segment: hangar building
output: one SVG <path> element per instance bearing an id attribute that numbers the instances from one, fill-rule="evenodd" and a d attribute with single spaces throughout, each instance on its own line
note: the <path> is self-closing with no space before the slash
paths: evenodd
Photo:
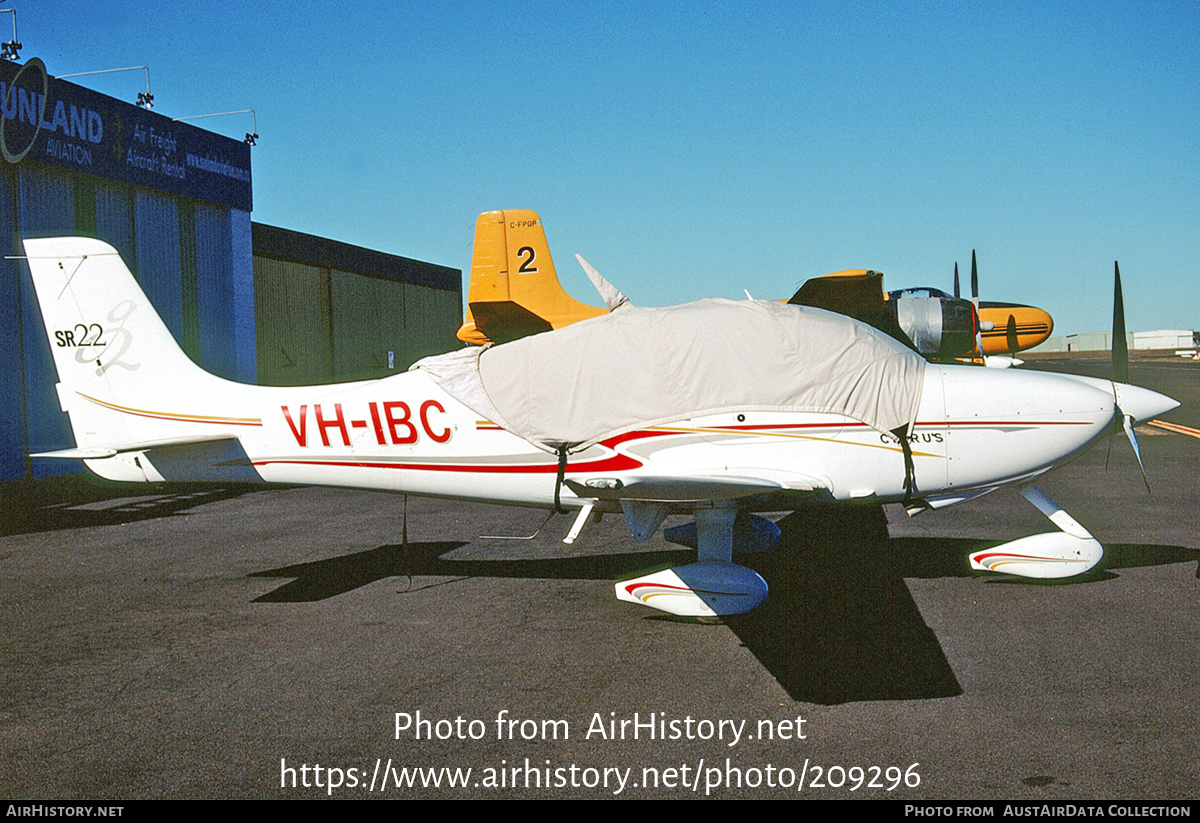
<path id="1" fill-rule="evenodd" d="M 51 76 L 40 59 L 0 63 L 0 307 L 0 483 L 79 469 L 75 461 L 28 460 L 28 453 L 71 447 L 74 438 L 54 392 L 55 370 L 20 245 L 24 237 L 71 235 L 94 236 L 116 247 L 184 351 L 203 368 L 229 379 L 283 385 L 361 379 L 403 369 L 421 356 L 457 347 L 454 333 L 461 321 L 461 271 L 250 222 L 252 199 L 250 146 Z"/>

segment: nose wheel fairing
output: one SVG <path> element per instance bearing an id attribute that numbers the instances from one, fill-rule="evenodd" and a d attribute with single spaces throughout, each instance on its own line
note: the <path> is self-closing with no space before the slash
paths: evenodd
<path id="1" fill-rule="evenodd" d="M 1103 557 L 1103 547 L 1086 529 L 1036 487 L 1031 485 L 1021 488 L 1021 494 L 1058 527 L 1060 531 L 1029 536 L 974 553 L 970 557 L 971 569 L 1004 573 L 1036 579 L 1055 579 L 1081 575 L 1093 569 Z"/>

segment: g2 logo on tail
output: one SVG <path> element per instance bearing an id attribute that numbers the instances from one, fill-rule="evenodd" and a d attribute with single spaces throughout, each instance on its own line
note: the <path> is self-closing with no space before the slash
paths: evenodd
<path id="1" fill-rule="evenodd" d="M 130 371 L 138 369 L 141 364 L 124 362 L 120 359 L 129 349 L 133 341 L 133 335 L 125 326 L 125 322 L 138 307 L 132 300 L 123 300 L 111 308 L 106 319 L 117 326 L 108 328 L 111 335 L 108 339 L 105 347 L 96 358 L 97 376 L 103 376 L 106 371 L 115 365 Z M 76 359 L 80 362 L 85 362 L 88 358 L 83 357 L 83 350 L 77 350 Z M 109 356 L 114 346 L 120 347 Z"/>
<path id="2" fill-rule="evenodd" d="M 54 330 L 54 336 L 57 348 L 75 348 L 75 361 L 81 364 L 95 363 L 97 376 L 102 376 L 110 367 L 117 366 L 130 371 L 140 368 L 140 363 L 129 363 L 119 360 L 129 349 L 133 340 L 133 334 L 123 326 L 136 308 L 136 304 L 129 300 L 124 300 L 114 306 L 107 315 L 108 327 L 95 323 L 78 323 L 68 329 Z"/>

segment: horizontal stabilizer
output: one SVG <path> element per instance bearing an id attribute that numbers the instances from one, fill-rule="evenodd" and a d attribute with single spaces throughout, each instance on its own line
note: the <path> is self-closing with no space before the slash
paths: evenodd
<path id="1" fill-rule="evenodd" d="M 55 451 L 30 454 L 30 457 L 41 458 L 84 459 L 104 459 L 115 455 L 119 452 L 114 449 L 92 447 L 94 448 L 75 448 Z"/>
<path id="2" fill-rule="evenodd" d="M 112 457 L 120 453 L 146 451 L 157 448 L 226 441 L 237 441 L 236 437 L 225 435 L 213 435 L 209 436 L 179 437 L 101 447 L 76 448 L 31 454 L 31 458 L 102 459 Z"/>
<path id="3" fill-rule="evenodd" d="M 112 446 L 91 446 L 36 454 L 31 456 L 82 459 L 92 472 L 107 479 L 134 482 L 190 481 L 209 482 L 258 482 L 262 480 L 248 458 L 239 439 L 231 435 L 200 436 L 167 438 L 126 443 Z"/>

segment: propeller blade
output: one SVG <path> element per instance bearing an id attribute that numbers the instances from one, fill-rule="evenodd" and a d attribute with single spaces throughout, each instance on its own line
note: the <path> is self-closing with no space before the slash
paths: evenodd
<path id="1" fill-rule="evenodd" d="M 1150 485 L 1148 479 L 1142 460 L 1139 447 L 1133 426 L 1133 420 L 1132 416 L 1122 414 L 1123 427 L 1137 459 L 1148 494 L 1151 493 Z"/>
<path id="2" fill-rule="evenodd" d="M 1139 465 L 1147 492 L 1151 493 L 1149 481 L 1145 470 L 1135 432 L 1133 416 L 1124 413 L 1116 401 L 1119 393 L 1116 384 L 1129 384 L 1129 363 L 1122 291 L 1119 268 L 1119 263 L 1114 261 L 1113 333 L 1112 347 L 1112 359 L 1114 402 L 1114 434 L 1118 420 L 1129 441 Z"/>
<path id="3" fill-rule="evenodd" d="M 978 283 L 978 275 L 976 261 L 976 254 L 973 248 L 972 255 L 972 263 L 971 280 L 972 298 L 978 307 L 979 292 Z"/>
<path id="4" fill-rule="evenodd" d="M 1006 339 L 1007 345 L 1010 355 L 1014 355 L 1018 349 L 1018 337 L 1016 320 L 1014 315 L 1010 314 L 1006 326 Z"/>
<path id="5" fill-rule="evenodd" d="M 976 322 L 976 353 L 981 359 L 984 355 L 982 345 L 982 330 L 979 311 L 980 307 L 978 281 L 978 275 L 975 250 L 973 248 L 972 252 L 971 279 L 972 301 Z"/>
<path id="6" fill-rule="evenodd" d="M 1114 302 L 1112 356 L 1113 381 L 1128 384 L 1129 380 L 1129 366 L 1123 300 L 1118 262 L 1114 262 Z"/>
<path id="7" fill-rule="evenodd" d="M 1125 416 L 1118 403 L 1118 397 L 1116 388 L 1114 383 L 1113 389 L 1114 409 L 1114 416 L 1109 427 L 1109 431 L 1105 465 L 1105 473 L 1109 471 L 1112 452 L 1113 441 L 1117 435 L 1123 428 L 1122 422 Z"/>
<path id="8" fill-rule="evenodd" d="M 957 262 L 955 262 L 954 267 L 953 294 L 954 298 L 960 298 L 960 286 L 958 266 Z"/>

